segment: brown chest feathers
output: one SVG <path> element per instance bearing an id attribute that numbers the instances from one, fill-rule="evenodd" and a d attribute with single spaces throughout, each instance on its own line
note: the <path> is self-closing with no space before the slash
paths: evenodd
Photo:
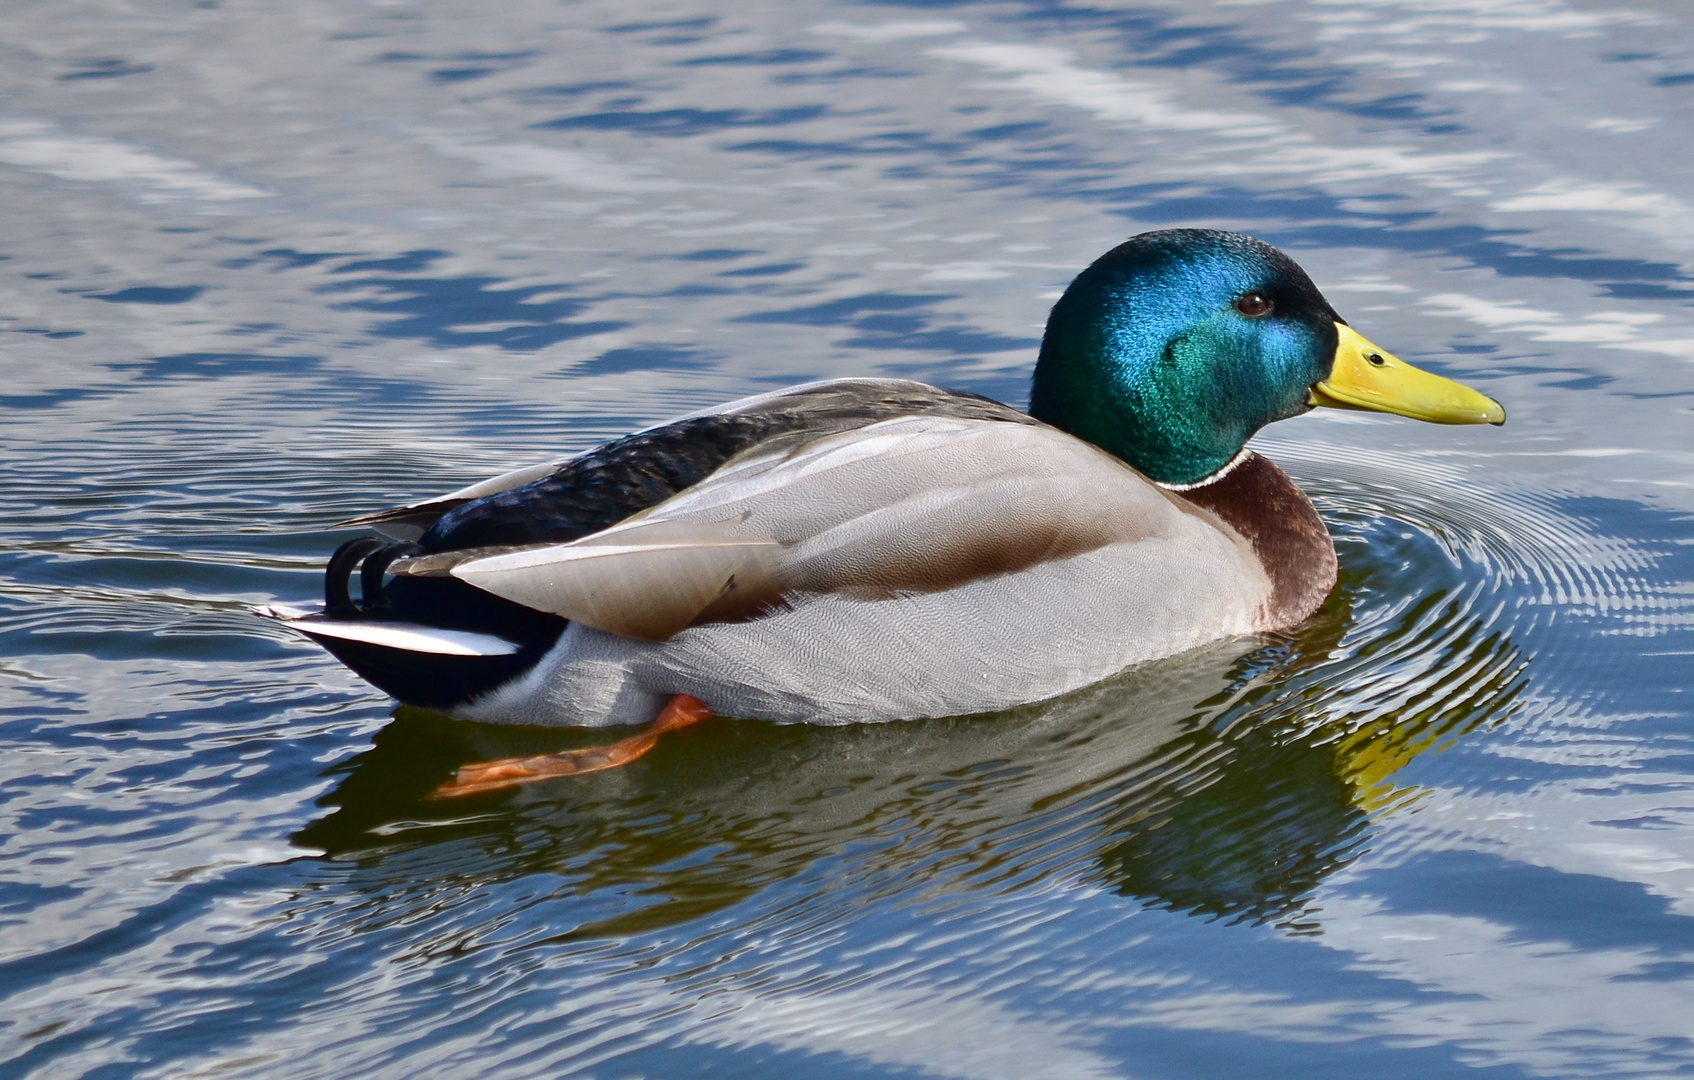
<path id="1" fill-rule="evenodd" d="M 1180 498 L 1215 514 L 1248 541 L 1272 583 L 1272 595 L 1256 617 L 1256 629 L 1263 631 L 1287 631 L 1300 624 L 1320 607 L 1336 583 L 1338 565 L 1331 537 L 1309 498 L 1276 464 L 1256 453 L 1251 452 L 1220 479 L 1200 487 L 1176 493 Z"/>

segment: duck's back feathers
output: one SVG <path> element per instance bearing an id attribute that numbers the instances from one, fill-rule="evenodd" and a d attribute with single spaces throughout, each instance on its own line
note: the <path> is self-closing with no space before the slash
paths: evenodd
<path id="1" fill-rule="evenodd" d="M 792 450 L 763 450 L 744 455 L 688 490 L 612 528 L 560 545 L 475 550 L 446 571 L 504 599 L 628 637 L 665 641 L 690 625 L 755 618 L 789 605 L 797 594 L 833 594 L 863 602 L 954 589 L 978 579 L 1013 573 L 1103 547 L 1172 534 L 1185 507 L 1100 450 L 1044 425 L 926 415 L 901 417 L 817 439 Z M 394 565 L 396 573 L 442 573 L 443 556 L 427 556 Z"/>

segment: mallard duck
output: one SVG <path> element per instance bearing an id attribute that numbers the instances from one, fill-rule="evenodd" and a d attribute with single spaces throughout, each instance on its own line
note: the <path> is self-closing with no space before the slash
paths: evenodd
<path id="1" fill-rule="evenodd" d="M 571 726 L 650 725 L 641 735 L 589 751 L 465 768 L 448 794 L 620 764 L 644 751 L 661 732 L 713 713 L 780 722 L 825 724 L 984 713 L 1063 694 L 1131 666 L 1231 636 L 1291 629 L 1316 611 L 1336 582 L 1335 548 L 1311 502 L 1280 468 L 1244 445 L 1262 426 L 1323 406 L 1382 411 L 1439 423 L 1504 423 L 1502 406 L 1483 394 L 1400 361 L 1351 329 L 1292 258 L 1245 234 L 1182 228 L 1136 235 L 1083 270 L 1053 308 L 1040 349 L 1028 413 L 983 397 L 898 379 L 835 379 L 750 397 L 639 432 L 573 458 L 519 470 L 437 498 L 343 523 L 381 532 L 346 542 L 328 562 L 322 611 L 266 609 L 400 701 L 472 721 Z"/>

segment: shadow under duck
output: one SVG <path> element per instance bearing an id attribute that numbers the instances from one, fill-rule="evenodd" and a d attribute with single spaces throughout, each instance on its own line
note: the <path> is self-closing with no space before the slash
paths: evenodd
<path id="1" fill-rule="evenodd" d="M 1233 635 L 1292 629 L 1317 609 L 1336 581 L 1334 545 L 1310 501 L 1277 465 L 1244 447 L 1260 427 L 1321 405 L 1388 412 L 1440 423 L 1504 423 L 1496 401 L 1392 357 L 1352 330 L 1290 257 L 1241 233 L 1181 229 L 1140 234 L 1110 251 L 1078 275 L 1051 311 L 1026 413 L 980 396 L 902 380 L 841 378 L 750 397 L 643 431 L 567 460 L 522 469 L 432 500 L 344 522 L 381 532 L 345 543 L 328 562 L 323 610 L 260 609 L 318 642 L 365 679 L 402 701 L 467 720 L 544 725 L 654 725 L 631 741 L 488 773 L 461 772 L 458 792 L 623 763 L 664 731 L 712 712 L 782 722 L 832 724 L 995 711 L 1074 690 L 1128 667 Z"/>

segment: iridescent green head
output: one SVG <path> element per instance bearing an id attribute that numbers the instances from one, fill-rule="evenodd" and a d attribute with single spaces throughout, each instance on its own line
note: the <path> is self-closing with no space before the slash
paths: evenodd
<path id="1" fill-rule="evenodd" d="M 1470 388 L 1413 367 L 1360 336 L 1338 316 L 1302 269 L 1278 250 L 1246 235 L 1210 230 L 1179 229 L 1140 234 L 1104 255 L 1074 280 L 1050 315 L 1034 377 L 1030 414 L 1104 448 L 1161 484 L 1188 485 L 1207 480 L 1231 462 L 1260 427 L 1319 405 L 1386 412 L 1446 424 L 1504 423 L 1502 406 Z"/>
<path id="2" fill-rule="evenodd" d="M 1154 480 L 1183 485 L 1204 479 L 1227 465 L 1262 425 L 1308 411 L 1311 387 L 1329 375 L 1338 343 L 1338 316 L 1302 269 L 1283 253 L 1249 236 L 1221 231 L 1182 229 L 1141 234 L 1112 250 L 1080 273 L 1051 312 L 1035 373 L 1030 413 L 1117 455 Z"/>

